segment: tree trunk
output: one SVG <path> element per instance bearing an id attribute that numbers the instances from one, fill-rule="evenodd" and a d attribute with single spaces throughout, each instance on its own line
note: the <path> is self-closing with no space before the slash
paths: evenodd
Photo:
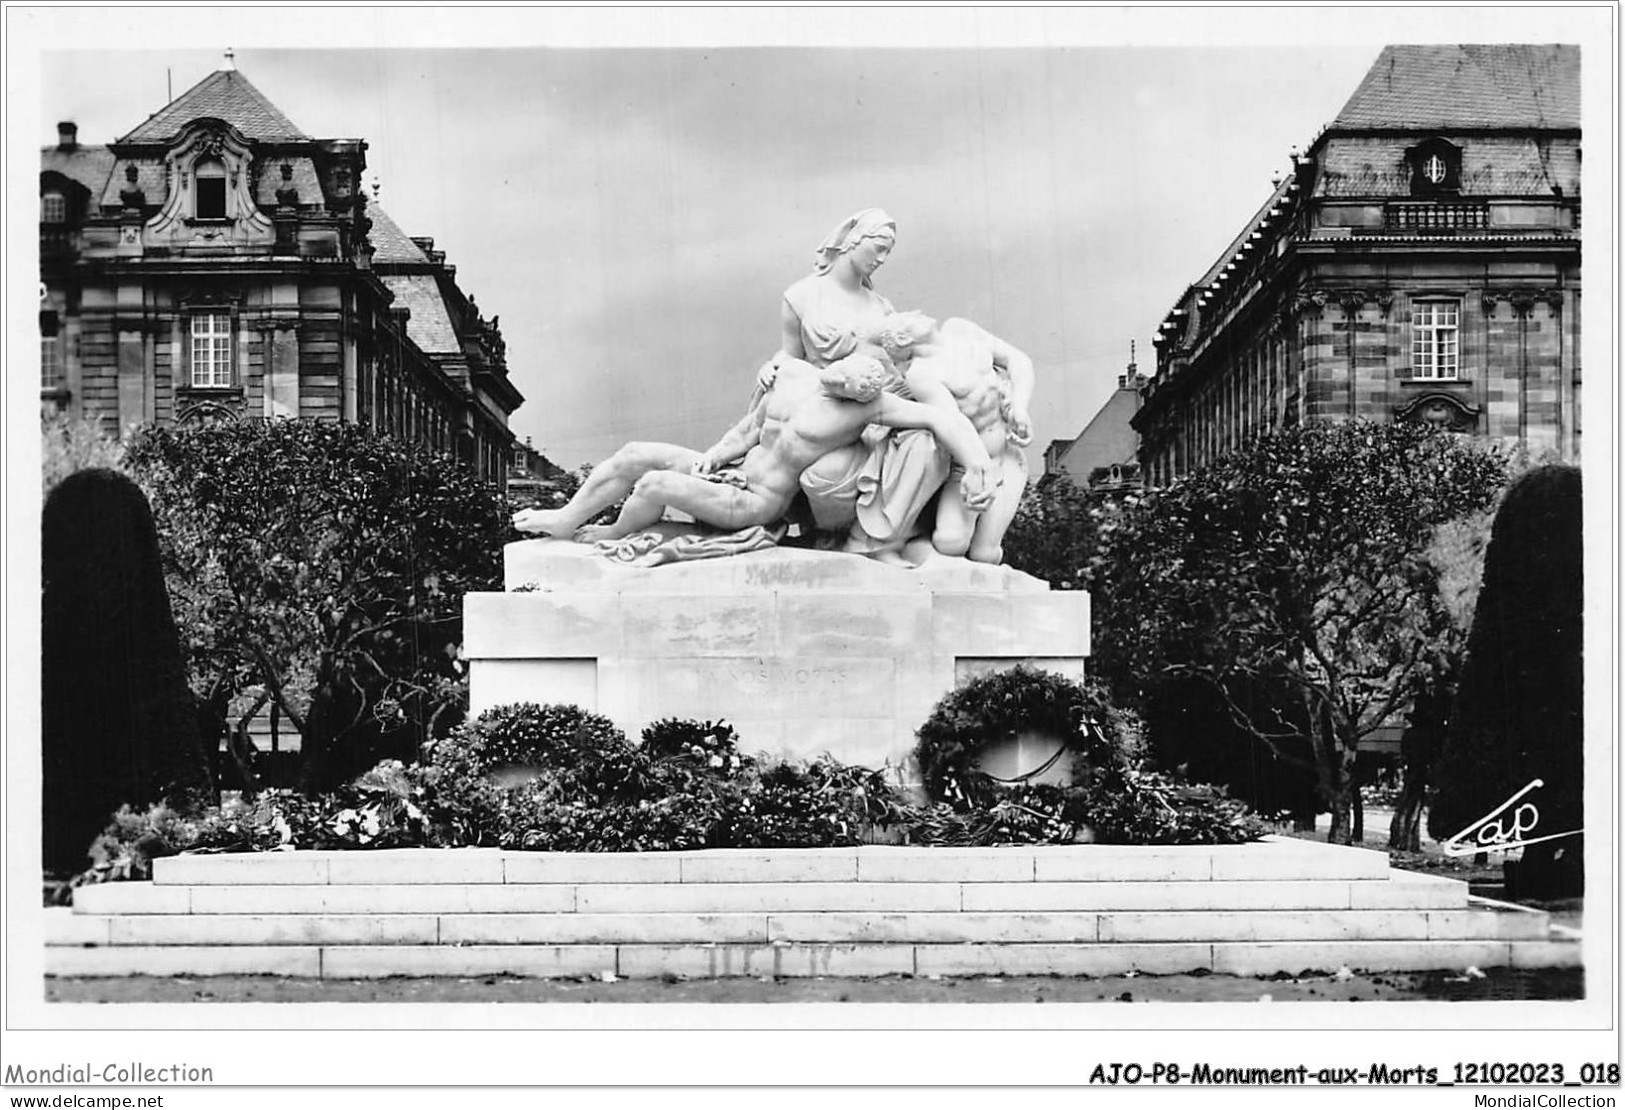
<path id="1" fill-rule="evenodd" d="M 1389 829 L 1389 842 L 1390 850 L 1417 852 L 1421 851 L 1421 817 L 1426 795 L 1426 784 L 1423 768 L 1408 763 L 1403 772 L 1402 788 Z"/>
<path id="2" fill-rule="evenodd" d="M 229 706 L 229 696 L 218 687 L 207 698 L 196 698 L 198 729 L 201 744 L 213 773 L 216 753 L 227 745 L 230 727 L 227 717 Z"/>
<path id="3" fill-rule="evenodd" d="M 330 674 L 321 674 L 313 689 L 302 740 L 302 749 L 298 792 L 313 798 L 322 792 L 326 784 L 327 763 L 330 755 L 333 709 L 336 687 Z"/>
<path id="4" fill-rule="evenodd" d="M 1334 733 L 1325 770 L 1332 816 L 1331 827 L 1328 837 L 1330 843 L 1347 845 L 1354 843 L 1358 835 L 1354 819 L 1358 801 L 1353 767 L 1357 754 L 1357 746 L 1347 743 L 1345 738 Z"/>

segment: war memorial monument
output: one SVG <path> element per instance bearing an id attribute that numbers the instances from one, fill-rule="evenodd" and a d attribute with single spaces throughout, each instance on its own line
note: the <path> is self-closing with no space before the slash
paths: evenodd
<path id="1" fill-rule="evenodd" d="M 1000 542 L 1025 485 L 1033 370 L 1027 355 L 967 321 L 895 312 L 868 280 L 892 246 L 896 225 L 872 208 L 845 220 L 818 249 L 816 270 L 785 294 L 785 344 L 739 392 L 745 417 L 705 451 L 660 444 L 629 444 L 595 470 L 568 507 L 518 513 L 516 527 L 552 537 L 513 543 L 506 549 L 506 594 L 470 596 L 466 608 L 472 711 L 517 701 L 571 701 L 637 729 L 667 715 L 727 719 L 762 749 L 805 758 L 827 751 L 847 763 L 904 768 L 918 726 L 939 699 L 967 677 L 1022 662 L 1081 678 L 1088 649 L 1088 595 L 1051 591 L 1042 581 L 999 564 Z M 618 521 L 594 527 L 587 520 L 625 497 Z M 666 508 L 685 513 L 695 524 L 661 523 Z M 920 523 L 935 499 L 933 527 Z"/>
<path id="2" fill-rule="evenodd" d="M 466 596 L 464 650 L 470 665 L 471 713 L 519 703 L 579 705 L 632 734 L 659 718 L 727 719 L 749 749 L 886 769 L 911 786 L 915 732 L 941 699 L 970 678 L 1021 663 L 1081 679 L 1089 651 L 1089 599 L 1001 565 L 1001 542 L 1025 486 L 1034 365 L 1018 348 L 967 320 L 896 311 L 869 280 L 893 246 L 897 227 L 886 213 L 869 208 L 840 223 L 816 250 L 814 270 L 784 293 L 782 345 L 739 390 L 740 418 L 707 447 L 630 442 L 594 469 L 566 506 L 517 513 L 514 526 L 534 536 L 506 546 L 504 591 Z M 1469 904 L 1466 883 L 1390 869 L 1387 854 L 1283 837 L 1231 844 L 1055 844 L 968 848 L 896 844 L 629 852 L 555 852 L 478 848 L 187 854 L 154 860 L 151 881 L 85 886 L 53 922 L 46 968 L 54 976 L 262 974 L 310 978 L 499 975 L 614 978 L 1209 973 L 1256 975 L 1345 966 L 1378 969 L 1574 964 L 1578 945 L 1552 939 L 1544 912 L 1493 912 Z M 981 752 L 982 769 L 1005 779 L 1032 771 L 1054 753 L 1054 738 L 1014 735 Z"/>

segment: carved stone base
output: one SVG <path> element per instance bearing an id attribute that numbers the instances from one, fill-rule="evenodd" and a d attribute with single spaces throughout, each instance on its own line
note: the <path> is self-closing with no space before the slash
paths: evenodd
<path id="1" fill-rule="evenodd" d="M 512 543 L 505 551 L 507 594 L 469 594 L 465 601 L 465 653 L 470 662 L 472 712 L 513 702 L 572 703 L 606 715 L 635 740 L 645 725 L 662 718 L 726 719 L 739 731 L 743 749 L 806 759 L 827 752 L 846 763 L 906 767 L 918 729 L 939 699 L 956 685 L 992 668 L 1026 662 L 1080 679 L 1089 649 L 1089 597 L 1083 592 L 1053 592 L 1040 580 L 1013 570 L 938 557 L 911 571 L 850 555 L 787 548 L 645 569 L 618 566 L 584 545 L 545 539 Z"/>

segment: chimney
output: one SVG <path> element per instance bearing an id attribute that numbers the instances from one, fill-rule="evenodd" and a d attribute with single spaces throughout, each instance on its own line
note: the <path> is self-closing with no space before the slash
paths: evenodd
<path id="1" fill-rule="evenodd" d="M 77 149 L 77 124 L 71 121 L 60 121 L 58 125 L 59 140 L 58 145 L 59 150 L 70 151 Z"/>

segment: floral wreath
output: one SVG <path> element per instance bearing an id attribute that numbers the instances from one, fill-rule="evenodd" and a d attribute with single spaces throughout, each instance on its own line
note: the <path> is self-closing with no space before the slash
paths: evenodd
<path id="1" fill-rule="evenodd" d="M 958 808 L 974 808 L 987 804 L 1002 786 L 1022 785 L 1051 768 L 1068 751 L 1078 754 L 1088 766 L 1098 768 L 1114 764 L 1117 751 L 1109 704 L 1102 692 L 1057 674 L 1022 665 L 980 677 L 944 696 L 918 731 L 915 753 L 925 789 L 932 800 L 948 802 Z M 1012 779 L 999 779 L 976 768 L 977 756 L 990 745 L 1024 732 L 1040 732 L 1061 741 L 1056 753 L 1041 766 Z"/>

